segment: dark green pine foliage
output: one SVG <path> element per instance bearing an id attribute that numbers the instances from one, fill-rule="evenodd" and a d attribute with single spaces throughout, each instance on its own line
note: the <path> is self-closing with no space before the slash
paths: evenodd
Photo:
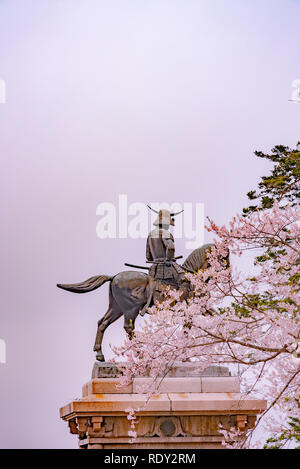
<path id="1" fill-rule="evenodd" d="M 289 203 L 294 206 L 299 203 L 300 199 L 300 141 L 294 150 L 282 145 L 275 146 L 271 151 L 271 154 L 265 154 L 259 151 L 254 152 L 256 156 L 270 161 L 274 163 L 274 165 L 270 175 L 262 177 L 258 185 L 258 190 L 253 190 L 248 192 L 247 196 L 255 204 L 243 209 L 243 215 L 246 216 L 255 211 L 267 209 L 272 207 L 275 201 L 283 205 Z"/>
<path id="2" fill-rule="evenodd" d="M 280 434 L 269 438 L 264 446 L 264 449 L 282 449 L 292 442 L 294 449 L 300 449 L 300 421 L 299 418 L 289 417 L 288 428 Z"/>

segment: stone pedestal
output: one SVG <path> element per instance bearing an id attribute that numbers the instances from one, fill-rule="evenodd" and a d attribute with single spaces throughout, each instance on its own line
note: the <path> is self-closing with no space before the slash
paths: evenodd
<path id="1" fill-rule="evenodd" d="M 119 371 L 113 364 L 95 364 L 93 371 L 93 379 L 83 386 L 82 398 L 69 403 L 60 409 L 60 417 L 68 422 L 71 433 L 78 435 L 80 448 L 85 449 L 147 448 L 151 449 L 168 448 L 172 449 L 207 448 L 222 448 L 222 435 L 218 432 L 220 423 L 227 429 L 235 426 L 244 431 L 254 426 L 256 415 L 266 408 L 266 401 L 243 397 L 240 393 L 239 377 L 230 376 L 227 368 L 219 367 L 211 367 L 200 374 L 194 364 L 188 363 L 174 366 L 160 384 L 159 394 L 155 395 L 148 401 L 145 392 L 152 379 L 146 376 L 135 378 L 132 384 L 124 388 L 118 388 L 119 380 Z M 131 429 L 126 410 L 130 408 L 140 409 L 137 413 L 136 426 L 137 438 L 133 439 L 127 434 Z"/>

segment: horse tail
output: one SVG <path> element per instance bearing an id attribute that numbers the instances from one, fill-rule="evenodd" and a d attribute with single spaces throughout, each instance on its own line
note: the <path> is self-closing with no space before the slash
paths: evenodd
<path id="1" fill-rule="evenodd" d="M 88 279 L 87 280 L 80 283 L 74 284 L 57 284 L 57 287 L 74 293 L 84 293 L 92 291 L 97 289 L 102 286 L 102 285 L 108 281 L 111 281 L 114 277 L 115 276 L 100 275 L 99 276 L 95 276 Z"/>

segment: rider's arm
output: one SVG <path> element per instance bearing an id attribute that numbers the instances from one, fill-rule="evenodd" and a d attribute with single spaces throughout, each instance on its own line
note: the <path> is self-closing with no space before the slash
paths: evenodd
<path id="1" fill-rule="evenodd" d="M 150 246 L 149 237 L 148 237 L 146 245 L 146 259 L 149 261 L 153 261 L 153 257 L 151 253 Z"/>
<path id="2" fill-rule="evenodd" d="M 171 237 L 169 238 L 164 238 L 163 241 L 166 248 L 166 254 L 167 260 L 171 260 L 174 258 L 175 254 L 175 247 L 173 239 Z"/>

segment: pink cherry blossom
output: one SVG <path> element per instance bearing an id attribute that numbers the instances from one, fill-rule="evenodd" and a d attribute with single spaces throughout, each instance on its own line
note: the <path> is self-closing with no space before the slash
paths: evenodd
<path id="1" fill-rule="evenodd" d="M 268 408 L 257 420 L 256 427 L 263 425 L 267 432 L 279 432 L 284 428 L 288 415 L 300 418 L 299 402 L 300 374 L 300 364 L 296 352 L 300 339 L 299 316 L 299 263 L 300 243 L 299 208 L 288 206 L 283 208 L 275 204 L 271 209 L 253 213 L 247 219 L 238 214 L 229 224 L 229 228 L 219 227 L 210 219 L 207 229 L 215 234 L 214 246 L 207 255 L 209 267 L 187 275 L 194 289 L 194 295 L 186 302 L 179 302 L 179 293 L 171 290 L 163 303 L 154 305 L 141 330 L 135 332 L 133 340 L 128 340 L 120 347 L 114 349 L 118 356 L 124 358 L 122 384 L 127 384 L 134 376 L 149 373 L 153 380 L 153 392 L 175 362 L 194 360 L 202 371 L 206 366 L 219 364 L 239 367 L 244 395 L 252 394 L 268 400 Z M 230 447 L 246 448 L 252 445 L 252 430 L 246 434 L 241 434 L 235 429 L 228 431 L 221 429 Z M 237 258 L 248 258 L 252 252 L 252 265 L 242 270 L 237 268 Z M 224 261 L 229 249 L 231 265 L 229 269 Z M 275 414 L 281 416 L 276 419 Z"/>

